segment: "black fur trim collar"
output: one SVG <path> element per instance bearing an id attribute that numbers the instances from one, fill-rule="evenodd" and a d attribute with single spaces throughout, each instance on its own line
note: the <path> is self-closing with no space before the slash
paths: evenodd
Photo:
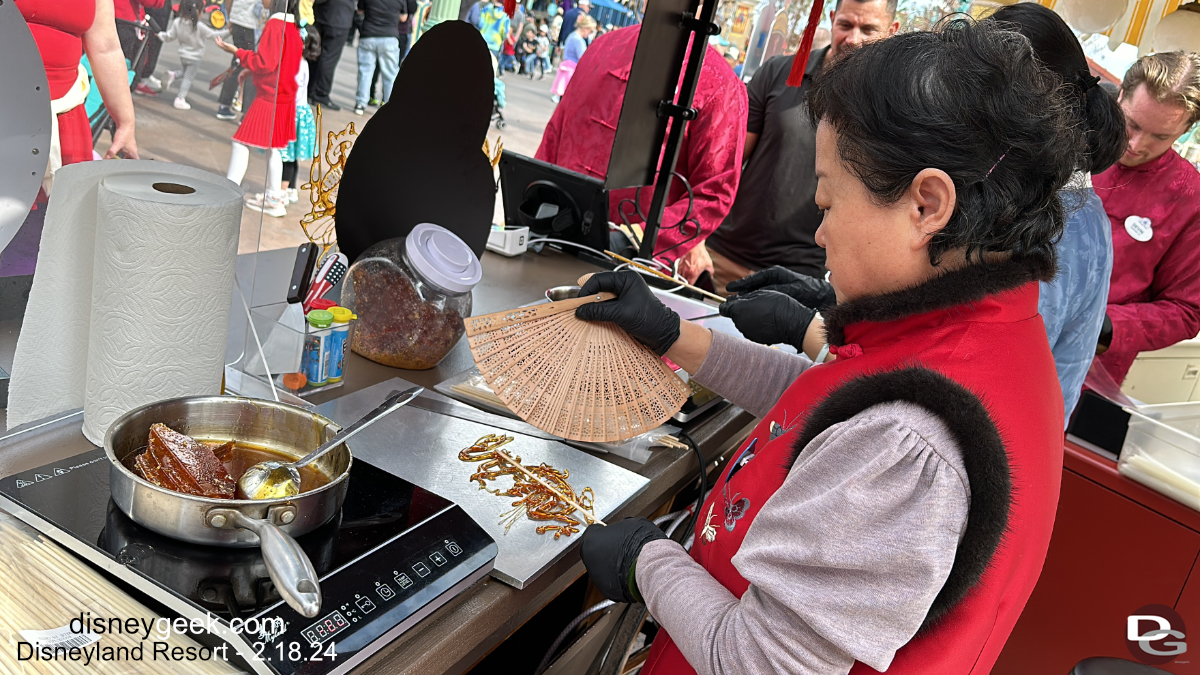
<path id="1" fill-rule="evenodd" d="M 989 295 L 1011 290 L 1031 281 L 1050 281 L 1056 272 L 1053 264 L 1032 260 L 1022 261 L 1010 260 L 997 264 L 973 264 L 957 270 L 945 272 L 924 283 L 894 292 L 859 299 L 837 305 L 822 312 L 828 344 L 839 346 L 844 344 L 844 328 L 862 322 L 884 322 L 931 311 L 979 301 Z"/>
<path id="2" fill-rule="evenodd" d="M 979 581 L 1000 543 L 1007 527 L 1012 491 L 1007 452 L 996 427 L 981 401 L 963 386 L 934 371 L 918 366 L 855 378 L 833 391 L 811 410 L 795 443 L 788 466 L 789 470 L 805 447 L 818 435 L 833 425 L 848 420 L 874 405 L 895 401 L 905 401 L 919 405 L 938 415 L 946 424 L 961 449 L 971 492 L 967 525 L 948 578 L 929 610 L 921 628 L 924 632 L 945 616 Z"/>

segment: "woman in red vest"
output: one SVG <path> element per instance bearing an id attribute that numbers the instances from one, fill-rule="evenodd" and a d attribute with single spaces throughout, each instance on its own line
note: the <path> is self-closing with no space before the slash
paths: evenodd
<path id="1" fill-rule="evenodd" d="M 862 47 L 829 68 L 813 85 L 808 104 L 817 130 L 817 205 L 826 212 L 816 240 L 824 247 L 838 303 L 823 315 L 832 362 L 815 363 L 681 320 L 632 272 L 596 274 L 580 292 L 614 291 L 619 299 L 577 309 L 581 319 L 613 322 L 761 420 L 702 503 L 691 553 L 643 518 L 586 529 L 580 551 L 593 581 L 612 600 L 644 603 L 661 627 L 643 673 L 965 674 L 988 674 L 1039 576 L 1052 530 L 1062 465 L 1063 403 L 1038 304 L 1038 284 L 1056 273 L 1055 243 L 1065 218 L 1056 192 L 1067 182 L 1085 146 L 1055 77 L 1039 67 L 1026 39 L 1001 27 L 959 20 L 932 32 L 904 34 Z"/>

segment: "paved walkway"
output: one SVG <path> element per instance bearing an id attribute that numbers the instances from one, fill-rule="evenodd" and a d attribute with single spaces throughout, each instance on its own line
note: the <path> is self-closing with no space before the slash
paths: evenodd
<path id="1" fill-rule="evenodd" d="M 137 144 L 142 158 L 188 164 L 223 176 L 227 172 L 231 139 L 237 127 L 236 122 L 219 120 L 215 117 L 219 88 L 208 91 L 208 82 L 228 67 L 229 56 L 213 44 L 208 50 L 188 99 L 191 110 L 174 110 L 175 87 L 157 97 L 135 96 Z M 536 81 L 506 73 L 507 108 L 503 109 L 508 128 L 501 132 L 492 126 L 488 135 L 489 143 L 494 143 L 498 135 L 506 148 L 530 156 L 534 154 L 554 106 L 549 97 L 551 77 Z M 302 190 L 299 203 L 289 205 L 285 218 L 266 217 L 256 211 L 244 209 L 240 252 L 294 247 L 306 240 L 298 222 L 309 209 L 308 195 Z M 352 122 L 361 130 L 375 109 L 369 108 L 366 116 L 353 115 L 357 49 L 346 46 L 335 77 L 332 99 L 344 108 L 340 112 L 325 111 L 324 129 L 339 129 Z M 266 172 L 265 152 L 253 151 L 243 185 L 248 195 L 262 191 Z M 158 63 L 157 76 L 165 82 L 166 71 L 180 68 L 176 41 L 165 45 Z M 303 184 L 307 180 L 309 164 L 301 163 L 297 182 Z M 404 91 L 396 90 L 389 105 L 404 105 Z M 107 134 L 96 147 L 102 155 L 108 144 Z M 446 86 L 454 86 L 453 73 L 446 73 Z M 503 218 L 497 194 L 497 221 Z"/>

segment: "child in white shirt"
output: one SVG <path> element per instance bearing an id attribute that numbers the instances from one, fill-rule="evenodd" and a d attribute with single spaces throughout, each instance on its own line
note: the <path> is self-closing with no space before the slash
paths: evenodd
<path id="1" fill-rule="evenodd" d="M 229 35 L 229 29 L 215 30 L 200 20 L 201 9 L 200 0 L 181 0 L 178 14 L 171 22 L 167 30 L 156 34 L 164 43 L 173 39 L 179 39 L 179 54 L 183 69 L 178 94 L 174 101 L 174 108 L 183 110 L 191 109 L 186 98 L 204 55 L 207 43 L 217 36 L 224 37 Z"/>

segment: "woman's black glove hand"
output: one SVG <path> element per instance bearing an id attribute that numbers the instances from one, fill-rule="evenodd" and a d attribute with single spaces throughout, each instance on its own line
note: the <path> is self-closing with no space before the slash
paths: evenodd
<path id="1" fill-rule="evenodd" d="M 576 317 L 582 320 L 612 322 L 660 356 L 666 353 L 680 336 L 680 318 L 675 312 L 664 305 L 653 293 L 640 274 L 631 271 L 597 273 L 591 276 L 580 289 L 580 297 L 591 295 L 604 291 L 611 292 L 619 296 L 614 300 L 586 304 L 576 309 Z"/>
<path id="2" fill-rule="evenodd" d="M 742 279 L 729 283 L 726 287 L 728 292 L 741 294 L 759 290 L 771 290 L 785 294 L 806 306 L 822 311 L 836 304 L 836 297 L 832 286 L 829 282 L 792 271 L 779 265 L 754 273 Z"/>
<path id="3" fill-rule="evenodd" d="M 607 526 L 591 525 L 586 528 L 581 538 L 581 557 L 592 581 L 605 597 L 616 602 L 628 603 L 643 602 L 637 588 L 634 576 L 634 566 L 642 548 L 649 542 L 667 538 L 661 529 L 645 518 L 627 518 Z"/>
<path id="4" fill-rule="evenodd" d="M 719 307 L 720 314 L 732 319 L 738 330 L 749 340 L 766 345 L 782 343 L 790 344 L 802 353 L 805 334 L 817 312 L 783 293 L 772 290 L 759 290 L 730 298 Z"/>

